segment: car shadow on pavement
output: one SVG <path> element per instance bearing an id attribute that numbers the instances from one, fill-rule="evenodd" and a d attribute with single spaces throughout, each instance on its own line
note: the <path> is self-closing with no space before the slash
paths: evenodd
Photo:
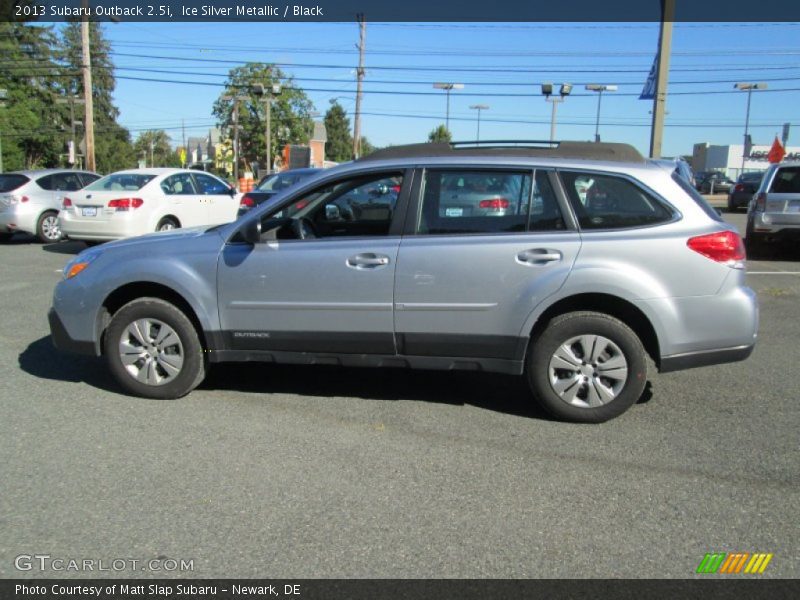
<path id="1" fill-rule="evenodd" d="M 200 389 L 289 394 L 320 397 L 348 397 L 369 400 L 410 400 L 457 405 L 469 405 L 512 415 L 551 420 L 532 398 L 524 378 L 490 373 L 421 371 L 401 369 L 378 369 L 236 363 L 213 365 Z"/>
<path id="2" fill-rule="evenodd" d="M 83 382 L 105 391 L 120 392 L 119 387 L 115 385 L 111 375 L 100 358 L 67 353 L 57 350 L 53 344 L 50 336 L 45 336 L 31 343 L 18 357 L 20 368 L 25 372 L 38 378 L 72 383 Z"/>
<path id="3" fill-rule="evenodd" d="M 62 254 L 70 254 L 75 255 L 86 249 L 88 247 L 85 242 L 72 240 L 65 241 L 48 244 L 42 246 L 42 249 L 47 252 Z"/>

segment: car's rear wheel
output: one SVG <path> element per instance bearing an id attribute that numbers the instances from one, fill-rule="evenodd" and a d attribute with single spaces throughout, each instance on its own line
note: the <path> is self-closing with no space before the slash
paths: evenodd
<path id="1" fill-rule="evenodd" d="M 14 234 L 9 232 L 0 232 L 0 243 L 5 243 L 11 240 L 11 239 Z"/>
<path id="2" fill-rule="evenodd" d="M 564 314 L 553 319 L 540 334 L 532 340 L 527 367 L 527 375 L 532 391 L 544 409 L 557 418 L 573 422 L 596 423 L 607 421 L 623 413 L 641 397 L 647 378 L 647 368 L 644 348 L 637 335 L 622 321 L 603 313 L 583 311 Z"/>
<path id="3" fill-rule="evenodd" d="M 40 242 L 45 243 L 52 243 L 60 241 L 62 236 L 58 219 L 58 213 L 53 211 L 47 211 L 40 216 L 37 225 L 37 237 Z"/>
<path id="4" fill-rule="evenodd" d="M 179 228 L 178 222 L 174 219 L 170 217 L 163 217 L 159 222 L 156 227 L 156 231 L 167 231 Z"/>
<path id="5" fill-rule="evenodd" d="M 104 353 L 110 369 L 115 378 L 126 391 L 135 395 L 157 399 L 172 399 L 184 396 L 196 387 L 204 379 L 205 367 L 202 346 L 196 329 L 187 316 L 175 306 L 159 298 L 141 298 L 126 304 L 114 314 L 105 333 L 104 344 Z"/>

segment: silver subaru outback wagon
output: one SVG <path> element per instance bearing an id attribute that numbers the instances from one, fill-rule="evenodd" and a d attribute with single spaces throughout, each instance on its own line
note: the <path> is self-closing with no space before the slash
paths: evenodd
<path id="1" fill-rule="evenodd" d="M 88 249 L 67 263 L 48 317 L 57 347 L 104 357 L 119 385 L 130 394 L 166 400 L 186 395 L 202 381 L 209 362 L 260 360 L 281 363 L 489 371 L 525 376 L 535 399 L 556 418 L 579 422 L 602 422 L 619 415 L 639 399 L 647 381 L 647 355 L 661 372 L 747 359 L 753 349 L 759 320 L 755 293 L 745 285 L 743 240 L 684 180 L 625 144 L 563 142 L 523 147 L 424 144 L 390 148 L 323 173 L 276 196 L 231 224 L 147 235 Z M 397 190 L 352 212 L 340 210 L 349 200 L 372 197 L 375 189 Z M 453 182 L 499 183 L 474 187 L 454 204 Z"/>

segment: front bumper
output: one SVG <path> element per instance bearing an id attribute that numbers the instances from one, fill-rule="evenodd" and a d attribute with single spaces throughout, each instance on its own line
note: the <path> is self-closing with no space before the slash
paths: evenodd
<path id="1" fill-rule="evenodd" d="M 69 334 L 55 310 L 51 308 L 48 314 L 48 319 L 50 327 L 52 340 L 54 345 L 57 349 L 80 354 L 96 356 L 99 355 L 98 349 L 95 343 L 91 341 L 82 341 L 73 339 Z"/>

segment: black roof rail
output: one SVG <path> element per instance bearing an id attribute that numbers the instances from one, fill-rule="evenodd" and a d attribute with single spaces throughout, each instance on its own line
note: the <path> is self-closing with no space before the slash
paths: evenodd
<path id="1" fill-rule="evenodd" d="M 481 141 L 461 141 L 453 142 L 421 143 L 389 147 L 378 150 L 357 160 L 366 161 L 407 158 L 453 157 L 464 156 L 502 156 L 564 158 L 626 162 L 645 162 L 645 158 L 632 145 L 620 143 L 538 140 L 483 140 Z"/>

